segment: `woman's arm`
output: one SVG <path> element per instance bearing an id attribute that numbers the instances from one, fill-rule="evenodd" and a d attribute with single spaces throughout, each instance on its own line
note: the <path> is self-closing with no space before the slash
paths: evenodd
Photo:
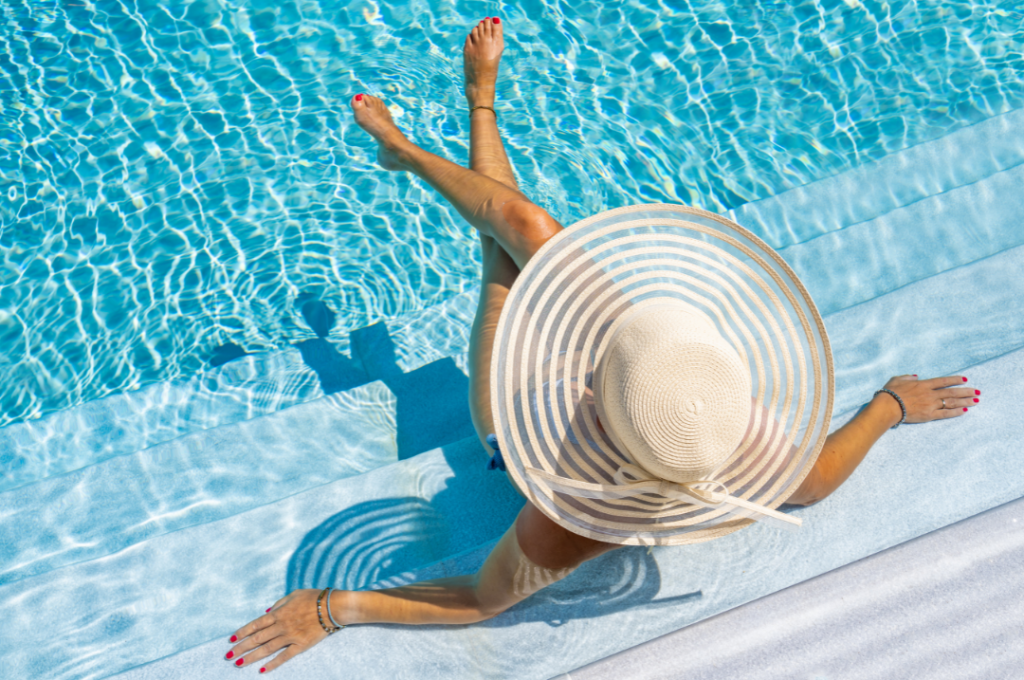
<path id="1" fill-rule="evenodd" d="M 432 624 L 469 624 L 489 619 L 528 597 L 537 590 L 565 576 L 581 563 L 619 546 L 597 542 L 571 533 L 551 521 L 528 502 L 511 527 L 498 542 L 476 574 L 420 582 L 405 586 L 377 591 L 334 591 L 331 596 L 331 613 L 340 625 L 365 623 Z M 267 613 L 238 630 L 229 641 L 235 644 L 225 657 L 239 666 L 259 665 L 268 672 L 328 637 L 317 619 L 316 603 L 320 590 L 296 590 L 278 601 Z M 329 624 L 325 604 L 324 622 Z M 274 659 L 260 663 L 275 653 Z"/>
<path id="2" fill-rule="evenodd" d="M 815 465 L 796 492 L 787 502 L 792 504 L 809 505 L 825 498 L 846 481 L 880 437 L 901 419 L 901 410 L 896 400 L 889 394 L 881 393 L 874 397 L 865 408 L 843 427 L 829 435 Z M 952 376 L 920 381 L 916 376 L 896 376 L 884 386 L 900 395 L 907 410 L 906 423 L 918 423 L 964 415 L 969 407 L 976 405 L 980 391 L 965 387 L 966 377 Z M 945 409 L 941 403 L 945 398 Z"/>

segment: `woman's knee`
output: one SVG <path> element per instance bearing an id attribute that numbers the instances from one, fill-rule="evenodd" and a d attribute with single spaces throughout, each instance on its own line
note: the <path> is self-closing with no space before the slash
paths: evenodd
<path id="1" fill-rule="evenodd" d="M 516 199 L 506 203 L 502 208 L 503 217 L 516 231 L 529 241 L 541 244 L 545 242 L 564 228 L 542 208 L 525 199 Z"/>

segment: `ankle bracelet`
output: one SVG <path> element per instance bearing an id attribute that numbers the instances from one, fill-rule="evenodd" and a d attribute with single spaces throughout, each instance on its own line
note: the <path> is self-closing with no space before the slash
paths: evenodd
<path id="1" fill-rule="evenodd" d="M 475 106 L 470 108 L 469 113 L 472 114 L 472 112 L 478 109 L 485 109 L 491 111 L 497 119 L 497 112 L 492 107 L 484 106 Z"/>

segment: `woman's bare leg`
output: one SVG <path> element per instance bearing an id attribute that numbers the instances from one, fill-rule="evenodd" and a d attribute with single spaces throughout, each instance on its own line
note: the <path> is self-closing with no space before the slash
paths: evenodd
<path id="1" fill-rule="evenodd" d="M 395 126 L 383 101 L 375 97 L 360 94 L 351 101 L 357 123 L 378 141 L 378 163 L 387 170 L 410 170 L 441 193 L 463 217 L 483 235 L 493 237 L 520 269 L 548 239 L 563 227 L 542 209 L 531 202 L 519 191 L 475 171 L 462 167 L 424 150 L 409 141 Z"/>
<path id="2" fill-rule="evenodd" d="M 520 270 L 494 238 L 480 233 L 482 272 L 480 296 L 470 339 L 469 354 L 469 402 L 472 419 L 481 442 L 486 446 L 486 435 L 496 432 L 490 404 L 490 364 L 496 328 L 504 303 Z M 495 87 L 503 45 L 502 25 L 487 19 L 478 24 L 467 37 L 464 46 L 465 90 L 469 109 L 478 106 L 494 107 Z M 470 168 L 515 190 L 518 186 L 501 140 L 495 113 L 485 108 L 470 112 Z"/>
<path id="3" fill-rule="evenodd" d="M 477 25 L 468 35 L 464 44 L 464 62 L 465 90 L 469 109 L 478 106 L 494 108 L 495 98 L 495 87 L 503 46 L 503 25 L 489 18 Z M 478 109 L 470 112 L 470 166 L 472 170 L 498 181 L 513 189 L 519 189 L 503 145 L 496 122 L 496 113 L 486 109 Z"/>

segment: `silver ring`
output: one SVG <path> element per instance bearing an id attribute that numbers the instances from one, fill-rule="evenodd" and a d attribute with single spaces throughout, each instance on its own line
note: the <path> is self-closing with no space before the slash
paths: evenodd
<path id="1" fill-rule="evenodd" d="M 943 399 L 941 399 L 942 404 L 942 408 L 945 409 L 946 407 L 945 400 Z"/>

